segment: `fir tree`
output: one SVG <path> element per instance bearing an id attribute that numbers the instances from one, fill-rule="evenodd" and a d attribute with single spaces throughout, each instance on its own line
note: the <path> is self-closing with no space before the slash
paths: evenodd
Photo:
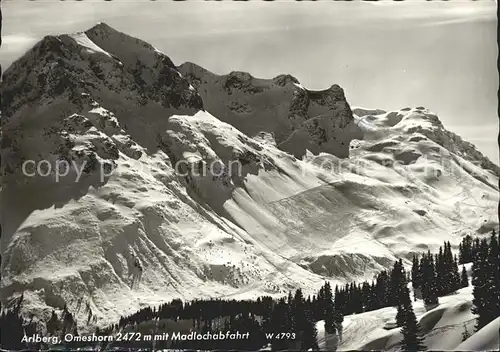
<path id="1" fill-rule="evenodd" d="M 351 298 L 352 312 L 358 314 L 363 312 L 363 303 L 361 286 L 354 283 L 351 286 Z"/>
<path id="2" fill-rule="evenodd" d="M 363 311 L 369 311 L 373 309 L 372 306 L 373 306 L 372 299 L 373 301 L 372 292 L 372 287 L 368 282 L 364 281 L 361 287 L 362 301 L 362 305 Z"/>
<path id="3" fill-rule="evenodd" d="M 440 246 L 438 254 L 435 255 L 435 271 L 438 295 L 439 296 L 443 294 L 447 291 L 447 284 L 448 284 L 446 276 L 446 272 L 444 263 L 444 259 L 443 248 L 441 247 Z"/>
<path id="4" fill-rule="evenodd" d="M 292 331 L 292 320 L 289 307 L 285 299 L 280 299 L 273 309 L 272 313 L 271 322 L 272 320 L 273 331 L 286 332 Z M 272 339 L 271 343 L 271 347 L 273 351 L 283 350 L 289 348 L 288 344 L 289 341 L 281 339 Z"/>
<path id="5" fill-rule="evenodd" d="M 420 266 L 420 262 L 417 256 L 415 254 L 412 261 L 411 275 L 411 279 L 412 285 L 414 292 L 414 301 L 418 300 L 417 299 L 417 291 L 421 292 L 422 284 L 422 280 Z"/>
<path id="6" fill-rule="evenodd" d="M 464 263 L 472 262 L 472 261 L 474 257 L 474 252 L 473 247 L 474 249 L 474 243 L 473 239 L 470 235 L 466 235 L 466 236 L 463 241 L 464 247 L 465 259 Z"/>
<path id="7" fill-rule="evenodd" d="M 451 285 L 452 291 L 455 291 L 461 288 L 461 281 L 458 264 L 458 260 L 455 254 L 453 261 L 452 268 L 452 276 L 451 274 L 452 283 Z"/>
<path id="8" fill-rule="evenodd" d="M 402 327 L 404 325 L 406 317 L 405 315 L 407 311 L 406 310 L 409 305 L 411 306 L 411 301 L 409 291 L 407 288 L 403 289 L 403 290 L 401 298 L 400 303 L 397 308 L 396 320 L 396 324 L 398 327 Z"/>
<path id="9" fill-rule="evenodd" d="M 459 263 L 462 264 L 464 263 L 464 252 L 462 243 L 460 243 L 458 247 L 459 253 Z"/>
<path id="10" fill-rule="evenodd" d="M 421 286 L 421 281 L 419 265 L 419 261 L 418 257 L 414 254 L 412 262 L 411 275 L 411 279 L 413 288 L 420 288 Z"/>
<path id="11" fill-rule="evenodd" d="M 325 299 L 325 290 L 326 282 L 325 285 L 322 286 L 318 292 L 317 299 L 317 306 L 316 313 L 318 320 L 324 319 L 324 316 L 326 308 L 324 305 Z"/>
<path id="12" fill-rule="evenodd" d="M 310 349 L 314 351 L 320 350 L 319 349 L 317 341 L 318 334 L 315 322 L 312 316 L 312 312 L 306 308 L 305 315 L 305 319 L 303 324 L 303 328 L 301 337 L 301 350 L 306 351 Z"/>
<path id="13" fill-rule="evenodd" d="M 428 251 L 427 255 L 424 255 L 421 262 L 421 271 L 422 281 L 426 283 L 422 288 L 422 294 L 425 305 L 431 305 L 438 304 L 438 292 L 436 280 L 436 275 L 434 265 L 433 256 Z"/>
<path id="14" fill-rule="evenodd" d="M 391 271 L 389 289 L 389 295 L 388 302 L 390 306 L 398 306 L 401 302 L 401 296 L 404 289 L 407 285 L 406 276 L 402 261 L 401 259 L 394 263 L 393 270 Z"/>
<path id="15" fill-rule="evenodd" d="M 375 286 L 375 305 L 376 309 L 388 306 L 388 300 L 387 302 L 388 292 L 388 286 L 389 279 L 387 271 L 382 271 L 382 272 L 378 274 Z"/>
<path id="16" fill-rule="evenodd" d="M 489 315 L 487 311 L 487 284 L 490 266 L 488 262 L 488 244 L 485 238 L 483 239 L 476 248 L 475 257 L 473 261 L 472 270 L 473 297 L 473 304 L 472 313 L 477 314 L 478 316 L 476 326 L 476 330 L 478 330 L 485 326 L 489 321 Z"/>
<path id="17" fill-rule="evenodd" d="M 457 276 L 455 278 L 454 267 L 454 260 L 453 255 L 451 249 L 451 245 L 449 241 L 444 244 L 443 260 L 444 276 L 444 283 L 445 281 L 444 290 L 444 294 L 448 294 L 453 292 L 456 290 L 455 286 L 457 282 L 455 281 L 458 277 L 458 267 L 456 272 Z"/>
<path id="18" fill-rule="evenodd" d="M 465 267 L 463 264 L 462 268 L 460 284 L 461 288 L 468 287 L 468 284 L 469 285 L 467 272 Z"/>
<path id="19" fill-rule="evenodd" d="M 473 240 L 471 236 L 470 235 L 466 235 L 462 240 L 462 241 L 459 246 L 459 264 L 462 264 L 472 262 L 473 256 Z"/>
<path id="20" fill-rule="evenodd" d="M 474 260 L 476 257 L 480 247 L 480 240 L 477 236 L 473 241 L 471 247 L 471 251 L 470 262 L 474 261 Z"/>
<path id="21" fill-rule="evenodd" d="M 479 309 L 478 330 L 487 324 L 492 321 L 500 315 L 500 304 L 499 275 L 500 271 L 499 264 L 500 260 L 499 255 L 499 249 L 497 237 L 492 233 L 488 248 L 485 247 L 486 240 L 481 241 L 481 252 L 487 251 L 487 255 L 484 262 L 480 264 L 485 272 L 482 276 L 484 281 L 482 286 L 478 289 L 482 292 L 478 295 L 481 297 L 480 302 L 483 306 Z M 482 257 L 478 258 L 481 260 Z"/>
<path id="22" fill-rule="evenodd" d="M 325 331 L 329 334 L 335 334 L 336 330 L 334 319 L 334 306 L 333 295 L 330 284 L 327 282 L 324 286 L 324 292 L 323 290 L 324 297 L 322 298 L 324 301 L 324 311 Z"/>
<path id="23" fill-rule="evenodd" d="M 367 310 L 374 310 L 378 309 L 378 302 L 376 288 L 377 290 L 376 281 L 372 281 L 370 289 L 370 293 L 369 306 Z"/>
<path id="24" fill-rule="evenodd" d="M 401 330 L 403 336 L 402 345 L 402 351 L 409 352 L 424 351 L 427 349 L 423 342 L 424 340 L 421 329 L 420 324 L 418 323 L 412 307 L 411 302 L 402 305 L 404 320 L 403 326 Z M 409 292 L 404 294 L 408 297 L 409 302 Z"/>
<path id="25" fill-rule="evenodd" d="M 336 330 L 339 336 L 339 338 L 341 338 L 342 332 L 342 325 L 344 318 L 342 307 L 343 303 L 343 293 L 339 289 L 337 285 L 335 289 L 334 302 L 334 321 Z"/>
<path id="26" fill-rule="evenodd" d="M 499 251 L 500 237 L 495 235 L 495 230 L 493 230 L 490 242 L 489 254 L 490 274 L 490 296 L 494 299 L 491 303 L 492 310 L 496 315 L 497 317 L 500 316 L 500 276 L 500 260 Z"/>
<path id="27" fill-rule="evenodd" d="M 294 297 L 292 303 L 292 312 L 295 323 L 295 327 L 297 334 L 301 331 L 302 331 L 304 321 L 306 320 L 305 313 L 304 298 L 301 289 L 297 289 Z"/>

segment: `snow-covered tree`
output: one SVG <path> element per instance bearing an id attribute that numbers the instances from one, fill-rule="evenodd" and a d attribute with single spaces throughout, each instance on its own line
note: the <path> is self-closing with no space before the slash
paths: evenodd
<path id="1" fill-rule="evenodd" d="M 421 329 L 420 325 L 417 320 L 410 301 L 402 306 L 402 313 L 404 321 L 401 330 L 403 336 L 402 345 L 402 350 L 405 352 L 410 352 L 423 351 L 427 350 L 427 349 L 423 342 L 424 340 Z M 409 299 L 409 291 L 407 294 Z"/>
<path id="2" fill-rule="evenodd" d="M 401 258 L 400 260 L 396 261 L 390 275 L 389 290 L 389 294 L 388 301 L 389 305 L 397 307 L 401 302 L 402 293 L 407 284 L 406 275 Z"/>
<path id="3" fill-rule="evenodd" d="M 434 264 L 434 260 L 432 255 L 429 251 L 422 259 L 420 267 L 422 279 L 422 282 L 426 282 L 425 283 L 422 288 L 422 294 L 425 305 L 429 305 L 438 304 L 438 296 L 437 277 Z"/>
<path id="4" fill-rule="evenodd" d="M 488 262 L 488 244 L 485 238 L 480 243 L 474 258 L 472 268 L 473 301 L 473 305 L 472 312 L 478 315 L 476 326 L 476 330 L 478 330 L 485 326 L 489 321 L 489 314 L 487 311 L 487 303 L 488 297 L 487 282 L 489 278 L 489 270 L 490 266 Z"/>

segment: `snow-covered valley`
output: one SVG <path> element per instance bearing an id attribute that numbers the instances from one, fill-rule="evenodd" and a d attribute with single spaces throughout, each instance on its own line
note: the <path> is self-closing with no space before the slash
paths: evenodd
<path id="1" fill-rule="evenodd" d="M 292 77 L 281 76 L 267 81 L 239 73 L 218 77 L 189 63 L 176 68 L 168 57 L 151 46 L 101 23 L 83 33 L 46 37 L 4 72 L 2 87 L 2 177 L 1 202 L 2 306 L 7 306 L 24 293 L 23 313 L 46 323 L 53 309 L 60 312 L 67 304 L 83 330 L 114 323 L 123 315 L 176 298 L 217 297 L 251 298 L 262 295 L 281 296 L 298 287 L 314 293 L 325 280 L 341 283 L 372 278 L 378 272 L 391 266 L 395 259 L 438 248 L 445 240 L 456 246 L 465 234 L 484 235 L 498 228 L 499 168 L 468 143 L 444 128 L 437 115 L 421 106 L 391 112 L 350 107 L 338 85 L 321 92 L 308 91 Z M 358 349 L 370 343 L 390 349 L 392 332 L 370 342 L 368 332 L 396 313 L 388 310 L 347 319 L 343 349 Z M 470 291 L 462 292 L 447 303 L 451 312 Z M 91 308 L 94 319 L 87 325 L 87 312 L 79 309 L 82 301 Z M 55 171 L 56 165 L 69 165 L 64 175 Z M 368 338 L 364 341 L 349 338 L 349 333 Z M 455 319 L 472 319 L 464 313 Z M 207 164 L 216 168 L 205 173 Z"/>

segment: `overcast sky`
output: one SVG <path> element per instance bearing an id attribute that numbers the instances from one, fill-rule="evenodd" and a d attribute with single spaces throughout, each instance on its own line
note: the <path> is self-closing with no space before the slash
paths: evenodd
<path id="1" fill-rule="evenodd" d="M 342 86 L 351 105 L 387 109 L 395 109 L 422 105 L 437 113 L 447 128 L 467 139 L 498 164 L 498 143 L 497 91 L 498 87 L 496 28 L 496 5 L 494 1 L 378 2 L 261 2 L 186 2 L 134 0 L 105 2 L 101 0 L 87 0 L 79 2 L 4 0 L 2 4 L 3 16 L 3 44 L 0 50 L 0 62 L 4 68 L 21 55 L 43 36 L 85 30 L 101 20 L 119 30 L 147 41 L 168 55 L 176 64 L 192 61 L 216 73 L 227 73 L 233 70 L 249 71 L 255 77 L 270 78 L 282 73 L 291 73 L 305 86 L 312 89 L 324 89 L 336 83 Z"/>

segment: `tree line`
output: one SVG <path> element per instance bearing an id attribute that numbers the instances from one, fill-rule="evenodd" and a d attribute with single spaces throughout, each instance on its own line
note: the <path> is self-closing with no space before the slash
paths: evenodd
<path id="1" fill-rule="evenodd" d="M 500 316 L 500 266 L 499 248 L 500 236 L 493 230 L 490 238 L 474 239 L 470 236 L 465 236 L 459 246 L 459 259 L 452 254 L 450 242 L 446 242 L 434 256 L 429 253 L 423 254 L 420 259 L 414 255 L 411 271 L 412 289 L 421 291 L 424 304 L 432 306 L 439 304 L 439 297 L 455 292 L 457 289 L 470 286 L 464 263 L 472 263 L 472 270 L 471 281 L 473 288 L 473 302 L 472 313 L 477 315 L 475 330 L 479 330 L 495 319 Z M 422 332 L 412 308 L 407 284 L 403 279 L 400 288 L 403 292 L 402 301 L 398 305 L 396 324 L 401 327 L 403 336 L 402 351 L 422 351 L 426 350 L 423 340 Z M 465 341 L 470 335 L 465 326 L 465 330 L 462 336 Z M 462 270 L 459 275 L 458 263 L 462 264 Z"/>
<path id="2" fill-rule="evenodd" d="M 467 272 L 464 265 L 460 274 L 457 256 L 452 254 L 450 242 L 445 242 L 443 247 L 440 246 L 438 254 L 433 255 L 429 252 L 422 254 L 420 258 L 414 255 L 411 270 L 411 279 L 414 292 L 421 292 L 425 304 L 430 305 L 438 303 L 438 297 L 450 294 L 461 288 L 468 286 Z"/>
<path id="3" fill-rule="evenodd" d="M 218 349 L 257 350 L 270 344 L 273 351 L 288 349 L 318 350 L 316 322 L 324 321 L 325 333 L 336 334 L 341 340 L 343 317 L 386 307 L 397 307 L 396 324 L 403 334 L 402 347 L 404 351 L 416 351 L 425 350 L 422 333 L 413 310 L 408 283 L 412 282 L 415 302 L 419 291 L 425 304 L 431 306 L 439 304 L 439 298 L 469 285 L 468 277 L 464 264 L 472 262 L 473 313 L 478 315 L 476 329 L 480 329 L 500 315 L 498 274 L 499 270 L 498 246 L 499 238 L 494 232 L 489 239 L 473 239 L 469 236 L 464 237 L 460 244 L 458 257 L 452 253 L 451 244 L 446 241 L 435 255 L 429 252 L 413 257 L 411 269 L 406 273 L 402 259 L 396 261 L 391 269 L 382 271 L 370 282 L 352 283 L 333 287 L 326 281 L 316 294 L 305 297 L 302 290 L 298 289 L 279 299 L 265 296 L 252 300 L 206 299 L 187 301 L 176 299 L 156 307 L 146 307 L 133 314 L 121 317 L 117 323 L 102 330 L 97 329 L 96 334 L 108 335 L 121 331 L 135 331 L 145 324 L 155 322 L 157 332 L 166 329 L 166 321 L 188 322 L 188 328 L 200 332 L 249 332 L 249 339 L 237 340 L 183 341 L 158 341 L 154 348 L 199 349 Z M 1 318 L 2 334 L 9 338 L 2 339 L 2 348 L 19 349 L 29 347 L 20 342 L 23 335 L 38 332 L 35 324 L 22 318 L 19 314 L 22 298 L 12 310 L 2 312 Z M 77 336 L 76 321 L 66 306 L 60 316 L 54 312 L 46 325 L 47 334 L 62 336 L 69 331 Z M 284 338 L 270 337 L 269 333 L 290 333 Z M 151 347 L 151 343 L 139 342 L 136 347 Z M 121 346 L 129 347 L 135 343 L 124 341 Z M 461 272 L 458 264 L 462 264 Z"/>

